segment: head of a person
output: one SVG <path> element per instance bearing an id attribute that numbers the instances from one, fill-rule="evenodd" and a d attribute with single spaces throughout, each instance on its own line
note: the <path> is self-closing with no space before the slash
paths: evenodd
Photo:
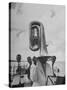
<path id="1" fill-rule="evenodd" d="M 20 62 L 21 60 L 21 55 L 19 54 L 16 56 L 17 62 Z"/>
<path id="2" fill-rule="evenodd" d="M 53 62 L 54 64 L 56 60 L 56 56 L 53 56 Z"/>
<path id="3" fill-rule="evenodd" d="M 34 55 L 33 60 L 33 61 L 36 66 L 37 59 Z"/>
<path id="4" fill-rule="evenodd" d="M 27 57 L 27 60 L 30 65 L 32 64 L 31 57 L 29 57 L 31 56 Z"/>
<path id="5" fill-rule="evenodd" d="M 53 59 L 56 60 L 56 56 L 53 56 Z"/>

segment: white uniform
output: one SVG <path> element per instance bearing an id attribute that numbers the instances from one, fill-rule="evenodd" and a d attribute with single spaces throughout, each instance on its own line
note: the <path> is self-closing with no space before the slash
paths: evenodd
<path id="1" fill-rule="evenodd" d="M 36 67 L 33 63 L 31 66 L 31 71 L 30 69 L 31 72 L 31 76 L 30 74 L 31 77 L 32 82 L 33 80 L 33 86 L 45 86 L 46 85 L 46 81 L 47 77 L 45 77 L 45 74 L 42 66 L 40 62 L 38 60 Z M 46 71 L 45 71 L 47 76 L 52 73 L 50 65 L 46 63 Z M 45 69 L 45 64 L 44 67 Z"/>
<path id="2" fill-rule="evenodd" d="M 31 79 L 33 82 L 33 86 L 44 86 L 45 84 L 45 77 L 43 69 L 40 62 L 38 60 L 36 67 L 33 63 L 31 66 L 31 73 L 30 77 L 31 75 Z"/>

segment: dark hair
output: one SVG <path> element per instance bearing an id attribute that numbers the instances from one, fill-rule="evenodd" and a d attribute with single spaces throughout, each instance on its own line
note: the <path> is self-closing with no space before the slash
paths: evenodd
<path id="1" fill-rule="evenodd" d="M 19 54 L 16 56 L 17 62 L 20 62 L 21 60 L 21 55 Z"/>
<path id="2" fill-rule="evenodd" d="M 33 61 L 36 66 L 36 57 L 34 55 L 33 60 Z"/>
<path id="3" fill-rule="evenodd" d="M 32 64 L 31 57 L 29 57 L 31 56 L 27 57 L 27 60 L 30 65 Z"/>
<path id="4" fill-rule="evenodd" d="M 56 56 L 53 56 L 53 59 L 56 60 Z"/>

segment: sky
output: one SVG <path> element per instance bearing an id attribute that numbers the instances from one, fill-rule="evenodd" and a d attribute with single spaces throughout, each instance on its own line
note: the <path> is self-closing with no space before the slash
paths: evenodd
<path id="1" fill-rule="evenodd" d="M 51 56 L 55 55 L 57 57 L 57 61 L 65 61 L 65 6 L 61 5 L 51 5 L 39 4 L 19 3 L 15 3 L 12 5 L 11 12 L 11 60 L 16 60 L 16 56 L 17 54 L 21 54 L 22 58 L 22 60 L 25 60 L 26 61 L 28 56 L 32 56 L 31 57 L 35 56 L 39 56 L 39 51 L 34 52 L 29 49 L 29 26 L 32 21 L 37 21 L 41 22 L 44 26 L 45 35 L 46 37 L 46 41 L 48 45 L 47 50 L 48 48 L 48 55 L 52 55 Z"/>

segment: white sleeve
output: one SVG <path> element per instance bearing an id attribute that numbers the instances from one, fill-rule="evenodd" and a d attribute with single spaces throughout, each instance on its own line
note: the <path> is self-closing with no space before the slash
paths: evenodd
<path id="1" fill-rule="evenodd" d="M 35 65 L 31 65 L 30 73 L 30 77 L 33 82 L 36 81 L 37 81 L 37 75 L 36 66 Z"/>

